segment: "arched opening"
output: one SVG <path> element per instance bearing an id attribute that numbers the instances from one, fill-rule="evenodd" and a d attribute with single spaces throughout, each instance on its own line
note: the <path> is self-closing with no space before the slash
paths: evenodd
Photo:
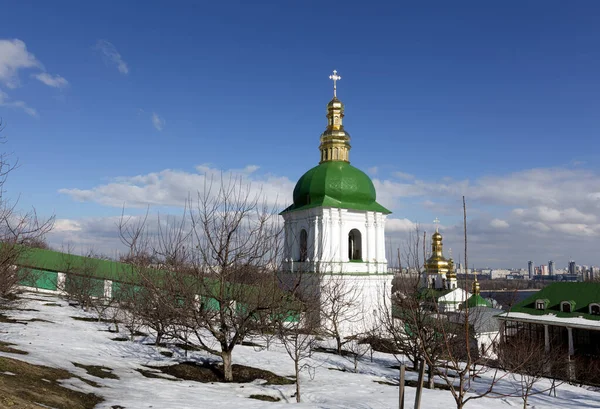
<path id="1" fill-rule="evenodd" d="M 307 257 L 307 251 L 308 235 L 306 230 L 302 229 L 300 233 L 300 256 L 299 261 L 303 262 L 306 261 Z"/>
<path id="2" fill-rule="evenodd" d="M 592 304 L 590 304 L 590 314 L 595 315 L 600 315 L 600 305 L 596 303 Z"/>
<path id="3" fill-rule="evenodd" d="M 362 252 L 361 239 L 361 235 L 360 231 L 356 229 L 352 229 L 348 235 L 348 256 L 349 260 L 354 261 L 362 261 Z"/>
<path id="4" fill-rule="evenodd" d="M 569 302 L 561 302 L 561 307 L 562 312 L 568 312 L 568 313 L 572 312 L 571 303 Z"/>

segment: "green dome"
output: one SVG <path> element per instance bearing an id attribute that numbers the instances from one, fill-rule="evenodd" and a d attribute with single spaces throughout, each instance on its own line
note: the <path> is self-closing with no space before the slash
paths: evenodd
<path id="1" fill-rule="evenodd" d="M 285 212 L 316 207 L 329 207 L 382 212 L 387 214 L 391 212 L 376 202 L 376 191 L 370 178 L 360 170 L 343 161 L 330 161 L 322 163 L 306 172 L 299 180 L 296 185 L 293 194 L 294 204 L 283 211 Z"/>

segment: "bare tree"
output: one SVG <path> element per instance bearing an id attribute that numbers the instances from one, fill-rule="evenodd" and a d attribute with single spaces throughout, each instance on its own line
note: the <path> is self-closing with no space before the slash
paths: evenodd
<path id="1" fill-rule="evenodd" d="M 533 395 L 547 392 L 556 385 L 554 383 L 548 387 L 540 389 L 534 389 L 535 386 L 543 377 L 551 374 L 551 366 L 561 357 L 556 355 L 561 351 L 545 351 L 544 342 L 524 336 L 517 336 L 506 339 L 498 345 L 497 352 L 498 362 L 502 369 L 510 372 L 510 379 L 516 391 L 511 396 L 521 396 L 523 403 L 523 409 L 526 409 L 528 404 L 528 398 Z"/>
<path id="2" fill-rule="evenodd" d="M 207 182 L 195 201 L 190 203 L 182 221 L 171 219 L 161 224 L 154 235 L 150 234 L 146 220 L 135 221 L 122 217 L 119 229 L 129 247 L 131 258 L 143 251 L 157 257 L 162 276 L 158 283 L 154 283 L 159 308 L 168 309 L 177 316 L 171 335 L 187 343 L 195 343 L 199 348 L 222 358 L 225 381 L 232 381 L 232 351 L 260 321 L 260 314 L 271 309 L 273 304 L 282 301 L 284 294 L 278 291 L 276 273 L 280 256 L 281 229 L 275 207 L 270 207 L 264 203 L 260 192 L 253 194 L 249 186 L 234 178 L 227 179 L 221 178 L 219 183 Z"/>
<path id="3" fill-rule="evenodd" d="M 342 355 L 342 347 L 350 340 L 344 335 L 357 335 L 365 329 L 357 327 L 363 322 L 364 311 L 360 308 L 361 304 L 361 294 L 360 290 L 355 283 L 350 281 L 341 275 L 327 274 L 322 274 L 320 280 L 320 290 L 321 298 L 320 303 L 321 333 L 326 336 L 334 338 L 336 342 L 336 349 L 338 354 Z"/>
<path id="4" fill-rule="evenodd" d="M 372 348 L 366 340 L 359 336 L 353 336 L 349 337 L 346 343 L 346 349 L 348 353 L 346 354 L 346 358 L 350 360 L 353 364 L 354 372 L 358 374 L 358 366 L 360 359 L 366 355 Z"/>
<path id="5" fill-rule="evenodd" d="M 93 309 L 98 315 L 98 319 L 102 319 L 104 312 L 111 306 L 113 299 L 106 294 L 105 287 L 105 282 L 100 273 L 100 266 L 101 260 L 94 257 L 94 253 L 91 249 L 85 256 L 78 256 L 72 255 L 70 249 L 62 255 L 63 274 L 65 273 L 65 279 L 63 283 L 57 283 L 57 288 L 61 291 L 66 294 L 67 298 L 77 303 L 80 307 L 86 311 Z"/>
<path id="6" fill-rule="evenodd" d="M 44 242 L 44 236 L 53 228 L 54 217 L 44 220 L 40 219 L 34 209 L 29 212 L 22 213 L 17 210 L 17 203 L 12 203 L 6 196 L 5 183 L 10 173 L 17 167 L 17 163 L 10 163 L 9 155 L 5 153 L 0 153 L 0 296 L 7 296 L 15 291 L 20 282 L 26 281 L 31 272 L 27 260 L 29 256 L 31 247 L 38 243 Z M 0 133 L 4 128 L 2 121 L 0 119 Z M 0 144 L 5 142 L 4 138 L 0 138 Z"/>
<path id="7" fill-rule="evenodd" d="M 434 354 L 424 346 L 421 351 L 424 359 L 430 366 L 443 366 L 445 370 L 440 370 L 436 373 L 448 387 L 455 401 L 457 409 L 462 409 L 467 402 L 492 394 L 495 386 L 502 378 L 506 377 L 508 373 L 503 373 L 486 365 L 487 361 L 486 354 L 480 353 L 474 329 L 478 316 L 471 313 L 468 303 L 464 303 L 464 307 L 460 315 L 460 320 L 450 321 L 447 315 L 442 313 L 434 301 L 431 305 L 434 313 L 430 316 L 436 319 L 429 321 L 429 325 L 442 347 L 441 355 L 436 349 Z M 487 371 L 491 375 L 487 385 L 483 388 L 475 388 L 471 381 Z M 463 196 L 463 213 L 465 249 L 465 266 L 467 263 L 467 233 L 466 202 Z M 428 341 L 423 332 L 418 332 L 421 339 L 420 345 L 425 346 Z M 468 282 L 465 282 L 465 287 L 469 288 Z"/>
<path id="8" fill-rule="evenodd" d="M 315 333 L 317 329 L 315 321 L 311 317 L 317 312 L 318 306 L 313 302 L 309 301 L 300 303 L 280 304 L 273 317 L 273 323 L 279 338 L 285 350 L 294 363 L 294 370 L 296 390 L 295 396 L 298 403 L 301 402 L 301 384 L 300 375 L 302 371 L 309 370 L 311 366 L 308 360 L 311 356 L 312 350 L 316 346 Z M 287 306 L 294 306 L 293 310 Z"/>

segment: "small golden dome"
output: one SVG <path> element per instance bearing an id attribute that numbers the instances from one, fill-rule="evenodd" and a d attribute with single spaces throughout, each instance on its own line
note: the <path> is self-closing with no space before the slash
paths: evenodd
<path id="1" fill-rule="evenodd" d="M 327 108 L 329 109 L 332 108 L 339 109 L 343 109 L 344 106 L 342 102 L 336 97 L 335 97 L 327 104 Z"/>

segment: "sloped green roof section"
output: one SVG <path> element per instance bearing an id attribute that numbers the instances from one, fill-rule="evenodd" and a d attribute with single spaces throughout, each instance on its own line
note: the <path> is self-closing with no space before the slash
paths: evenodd
<path id="1" fill-rule="evenodd" d="M 592 282 L 557 282 L 549 285 L 512 307 L 510 312 L 519 312 L 534 315 L 540 315 L 553 314 L 558 317 L 567 318 L 580 317 L 593 320 L 600 320 L 600 315 L 595 315 L 589 314 L 589 305 L 593 303 L 600 303 L 600 283 Z M 561 312 L 560 304 L 564 301 L 570 302 L 574 307 L 572 312 Z M 535 308 L 535 302 L 540 299 L 546 301 L 546 310 L 539 310 Z"/>
<path id="2" fill-rule="evenodd" d="M 465 304 L 467 308 L 481 307 L 479 306 L 486 307 L 492 307 L 491 303 L 480 295 L 478 293 L 477 295 L 473 295 L 466 300 L 468 301 L 461 303 L 461 308 L 465 308 Z"/>
<path id="3" fill-rule="evenodd" d="M 101 280 L 113 280 L 113 287 L 118 290 L 120 286 L 114 284 L 118 282 L 135 285 L 142 285 L 150 280 L 156 285 L 160 286 L 162 282 L 171 279 L 193 292 L 209 298 L 232 299 L 256 304 L 266 301 L 265 295 L 260 291 L 268 291 L 270 295 L 279 299 L 286 300 L 286 304 L 291 310 L 298 308 L 298 304 L 290 298 L 288 294 L 275 286 L 271 288 L 268 284 L 261 287 L 247 284 L 229 282 L 222 286 L 218 280 L 204 277 L 184 276 L 172 271 L 148 268 L 144 270 L 143 275 L 132 265 L 119 262 L 76 255 L 49 250 L 33 248 L 27 248 L 20 255 L 16 263 L 18 267 L 54 273 L 59 272 L 76 275 L 89 275 Z"/>
<path id="4" fill-rule="evenodd" d="M 298 181 L 293 192 L 294 203 L 281 213 L 318 207 L 328 207 L 381 212 L 385 214 L 392 213 L 376 201 L 376 191 L 370 178 L 360 170 L 343 161 L 330 161 L 322 163 L 306 172 Z"/>
<path id="5" fill-rule="evenodd" d="M 21 267 L 53 272 L 75 273 L 89 271 L 95 276 L 99 278 L 118 281 L 131 274 L 132 270 L 132 266 L 127 264 L 114 261 L 100 259 L 59 252 L 51 250 L 32 248 L 23 252 L 17 261 L 18 266 Z"/>

